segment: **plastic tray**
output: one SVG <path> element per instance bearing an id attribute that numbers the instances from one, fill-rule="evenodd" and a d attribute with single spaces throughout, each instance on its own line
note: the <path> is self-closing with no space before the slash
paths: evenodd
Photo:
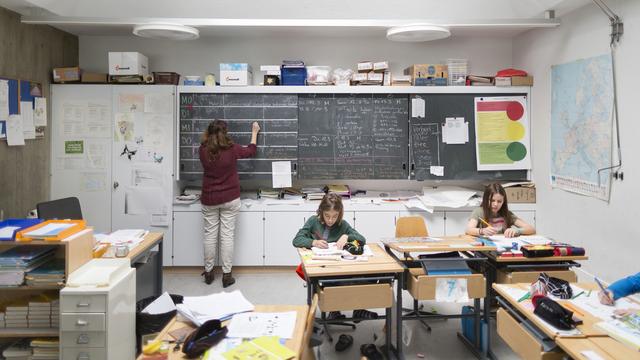
<path id="1" fill-rule="evenodd" d="M 0 241 L 11 241 L 15 240 L 15 236 L 17 232 L 30 227 L 38 224 L 42 222 L 42 219 L 8 219 L 0 222 L 0 229 L 7 227 L 17 227 L 17 229 L 13 230 L 10 237 L 0 237 Z"/>

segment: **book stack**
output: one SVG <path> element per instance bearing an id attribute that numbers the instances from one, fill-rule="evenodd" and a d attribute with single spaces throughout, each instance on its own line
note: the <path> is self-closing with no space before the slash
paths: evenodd
<path id="1" fill-rule="evenodd" d="M 0 312 L 0 328 L 4 328 L 6 327 L 5 320 L 5 312 L 3 311 L 4 312 Z"/>
<path id="2" fill-rule="evenodd" d="M 19 286 L 23 284 L 25 273 L 32 270 L 48 261 L 54 256 L 56 246 L 18 246 L 0 253 L 0 286 Z"/>
<path id="3" fill-rule="evenodd" d="M 33 355 L 31 356 L 31 360 L 55 360 L 59 359 L 59 340 L 56 338 L 39 338 L 33 339 L 30 343 L 31 348 L 32 346 Z"/>
<path id="4" fill-rule="evenodd" d="M 51 315 L 52 311 L 51 302 L 55 295 L 41 294 L 42 295 L 35 296 L 30 299 L 28 305 L 28 314 L 27 319 L 29 328 L 51 328 Z"/>
<path id="5" fill-rule="evenodd" d="M 52 259 L 42 265 L 30 271 L 25 274 L 25 280 L 26 284 L 31 286 L 46 285 L 60 285 L 64 284 L 65 278 L 65 263 L 64 259 Z"/>
<path id="6" fill-rule="evenodd" d="M 26 300 L 22 299 L 11 303 L 6 306 L 5 315 L 5 320 L 6 328 L 28 328 L 28 322 L 27 318 L 28 312 L 28 304 Z"/>
<path id="7" fill-rule="evenodd" d="M 20 339 L 2 351 L 2 356 L 7 360 L 31 360 L 32 351 L 29 339 Z"/>
<path id="8" fill-rule="evenodd" d="M 494 78 L 489 76 L 468 75 L 466 81 L 467 85 L 474 86 L 493 86 L 494 82 Z"/>
<path id="9" fill-rule="evenodd" d="M 277 199 L 281 198 L 281 194 L 279 190 L 271 189 L 259 189 L 258 192 L 258 198 L 264 198 Z"/>
<path id="10" fill-rule="evenodd" d="M 320 200 L 324 197 L 325 193 L 321 188 L 317 187 L 306 187 L 301 190 L 305 195 L 307 200 Z"/>
<path id="11" fill-rule="evenodd" d="M 284 189 L 283 190 L 283 199 L 287 199 L 291 200 L 298 199 L 303 199 L 304 195 L 304 194 L 300 189 L 296 188 L 286 188 Z"/>
<path id="12" fill-rule="evenodd" d="M 54 328 L 59 328 L 60 316 L 60 312 L 59 299 L 55 299 L 51 301 L 51 327 Z"/>

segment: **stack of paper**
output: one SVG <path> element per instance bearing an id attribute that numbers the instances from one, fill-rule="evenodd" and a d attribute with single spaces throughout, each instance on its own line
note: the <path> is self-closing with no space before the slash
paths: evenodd
<path id="1" fill-rule="evenodd" d="M 471 198 L 476 195 L 476 191 L 460 187 L 452 186 L 441 186 L 437 188 L 423 188 L 423 196 L 419 197 L 426 206 L 432 208 L 436 207 L 455 208 L 463 207 L 468 205 Z"/>
<path id="2" fill-rule="evenodd" d="M 145 239 L 144 238 L 148 233 L 148 231 L 141 229 L 121 229 L 123 230 L 118 230 L 108 235 L 96 236 L 96 239 L 101 243 L 110 244 L 113 246 L 126 246 L 130 249 L 132 249 Z"/>
<path id="3" fill-rule="evenodd" d="M 59 300 L 60 299 L 55 299 L 51 301 L 51 328 L 59 328 L 60 311 Z"/>
<path id="4" fill-rule="evenodd" d="M 224 292 L 210 295 L 195 297 L 184 297 L 182 304 L 178 304 L 177 307 L 179 314 L 198 326 L 209 320 L 215 319 L 226 320 L 230 318 L 235 314 L 254 310 L 254 306 L 245 298 L 239 290 L 228 293 Z"/>
<path id="5" fill-rule="evenodd" d="M 28 307 L 28 328 L 50 328 L 51 326 L 52 301 L 56 300 L 57 295 L 53 293 L 49 294 L 42 294 L 34 296 L 29 300 Z"/>
<path id="6" fill-rule="evenodd" d="M 321 188 L 317 187 L 306 187 L 301 190 L 306 196 L 306 200 L 320 200 L 324 197 L 325 193 Z"/>
<path id="7" fill-rule="evenodd" d="M 36 285 L 50 285 L 63 284 L 65 280 L 65 263 L 64 259 L 52 259 L 42 265 L 26 273 L 25 276 L 26 284 L 31 286 Z"/>
<path id="8" fill-rule="evenodd" d="M 63 231 L 72 227 L 76 225 L 75 223 L 49 223 L 49 224 L 23 234 L 25 237 L 33 239 L 44 239 L 48 237 L 56 236 Z"/>
<path id="9" fill-rule="evenodd" d="M 5 317 L 5 323 L 7 328 L 28 328 L 27 314 L 28 316 L 28 305 L 27 301 L 23 299 L 15 301 L 6 306 Z"/>
<path id="10" fill-rule="evenodd" d="M 316 247 L 312 247 L 312 252 L 314 256 L 336 256 L 336 255 L 340 256 L 344 255 L 346 256 L 351 255 L 347 250 L 337 249 L 335 241 L 332 243 L 328 243 L 328 248 L 326 249 Z M 369 245 L 364 245 L 363 254 L 357 256 L 364 256 L 366 257 L 374 255 Z"/>
<path id="11" fill-rule="evenodd" d="M 259 189 L 258 192 L 258 196 L 259 198 L 276 199 L 280 198 L 280 192 L 279 190 L 271 189 Z"/>
<path id="12" fill-rule="evenodd" d="M 59 342 L 58 338 L 36 338 L 38 339 L 33 339 L 30 343 L 33 353 L 30 360 L 55 360 L 59 359 Z"/>
<path id="13" fill-rule="evenodd" d="M 5 320 L 5 314 L 4 312 L 0 312 L 0 328 L 2 328 L 6 327 Z"/>
<path id="14" fill-rule="evenodd" d="M 0 286 L 18 286 L 23 284 L 26 271 L 30 271 L 48 261 L 53 257 L 55 250 L 55 246 L 19 246 L 0 253 Z"/>

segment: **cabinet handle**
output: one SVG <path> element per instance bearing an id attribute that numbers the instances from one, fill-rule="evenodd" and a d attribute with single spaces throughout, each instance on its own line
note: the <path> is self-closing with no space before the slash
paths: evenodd
<path id="1" fill-rule="evenodd" d="M 89 307 L 90 305 L 90 303 L 88 302 L 86 303 L 77 303 L 77 307 Z"/>
<path id="2" fill-rule="evenodd" d="M 85 326 L 89 323 L 85 320 L 79 319 L 76 321 L 76 325 L 79 326 Z"/>
<path id="3" fill-rule="evenodd" d="M 87 344 L 90 342 L 90 338 L 88 334 L 82 333 L 84 334 L 80 334 L 77 339 L 77 344 Z"/>
<path id="4" fill-rule="evenodd" d="M 84 353 L 79 353 L 77 357 L 77 360 L 90 360 L 90 355 L 87 353 L 86 353 L 82 352 Z"/>

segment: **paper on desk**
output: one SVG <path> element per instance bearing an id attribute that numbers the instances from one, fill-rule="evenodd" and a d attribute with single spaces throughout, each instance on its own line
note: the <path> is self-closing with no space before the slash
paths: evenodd
<path id="1" fill-rule="evenodd" d="M 212 294 L 204 296 L 192 297 L 184 297 L 183 304 L 178 304 L 177 308 L 180 314 L 199 326 L 208 320 L 215 319 L 223 320 L 227 319 L 235 314 L 254 310 L 254 306 L 245 298 L 239 290 L 228 293 L 224 292 Z"/>
<path id="2" fill-rule="evenodd" d="M 328 248 L 324 249 L 316 247 L 312 247 L 312 251 L 313 255 L 320 256 L 343 255 L 352 255 L 348 251 L 339 249 L 337 249 L 335 241 L 331 243 L 328 243 Z M 364 245 L 363 254 L 357 256 L 374 256 L 373 252 L 369 246 L 370 245 Z"/>
<path id="3" fill-rule="evenodd" d="M 145 313 L 153 315 L 161 314 L 176 310 L 176 307 L 168 292 L 164 292 L 162 295 L 155 300 L 142 310 L 142 313 Z"/>
<path id="4" fill-rule="evenodd" d="M 292 186 L 292 180 L 291 161 L 272 161 L 272 188 L 284 188 Z"/>
<path id="5" fill-rule="evenodd" d="M 468 293 L 467 288 L 467 279 L 461 278 L 437 278 L 436 281 L 436 294 L 435 294 L 437 302 L 444 302 L 465 303 L 469 301 Z"/>
<path id="6" fill-rule="evenodd" d="M 24 234 L 25 237 L 39 237 L 54 236 L 58 234 L 64 230 L 76 225 L 71 223 L 51 223 L 31 231 Z"/>
<path id="7" fill-rule="evenodd" d="M 408 200 L 403 202 L 406 208 L 410 210 L 415 209 L 426 211 L 430 213 L 434 213 L 434 208 L 432 207 L 426 206 L 423 201 L 418 198 L 412 198 Z"/>
<path id="8" fill-rule="evenodd" d="M 631 301 L 625 298 L 618 299 L 613 306 L 605 305 L 601 304 L 597 295 L 597 291 L 592 291 L 590 296 L 583 295 L 569 301 L 577 307 L 595 317 L 605 320 L 611 319 L 615 310 L 624 309 L 640 309 L 640 304 Z"/>
<path id="9" fill-rule="evenodd" d="M 553 241 L 546 237 L 538 235 L 524 235 L 517 237 L 508 238 L 504 235 L 494 235 L 489 237 L 489 239 L 495 242 L 506 243 L 510 244 L 515 241 L 526 244 L 537 245 L 545 245 L 549 244 Z"/>
<path id="10" fill-rule="evenodd" d="M 216 345 L 205 352 L 203 356 L 203 360 L 226 360 L 222 354 L 237 347 L 243 343 L 243 339 L 239 338 L 224 338 Z"/>
<path id="11" fill-rule="evenodd" d="M 275 336 L 287 339 L 292 339 L 295 327 L 297 314 L 294 310 L 289 312 L 283 312 L 267 313 L 257 312 L 243 313 L 234 315 L 229 326 L 227 337 L 232 338 L 254 338 L 262 336 Z"/>

